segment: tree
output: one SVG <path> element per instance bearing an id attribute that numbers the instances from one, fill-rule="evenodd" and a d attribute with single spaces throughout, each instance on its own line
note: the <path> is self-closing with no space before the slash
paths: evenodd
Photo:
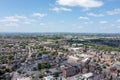
<path id="1" fill-rule="evenodd" d="M 120 70 L 117 70 L 118 73 L 120 73 Z"/>
<path id="2" fill-rule="evenodd" d="M 57 72 L 53 74 L 55 76 L 53 77 L 58 77 L 59 76 L 59 72 L 58 74 Z"/>
<path id="3" fill-rule="evenodd" d="M 39 70 L 47 68 L 47 69 L 51 67 L 52 66 L 48 63 L 44 64 L 45 63 L 40 63 L 39 62 L 38 67 Z"/>
<path id="4" fill-rule="evenodd" d="M 51 52 L 50 55 L 57 55 L 58 54 L 57 50 L 56 52 Z"/>
<path id="5" fill-rule="evenodd" d="M 5 70 L 3 69 L 4 70 L 0 70 L 0 75 L 1 75 L 5 74 Z"/>
<path id="6" fill-rule="evenodd" d="M 21 74 L 22 73 L 22 69 L 19 69 L 17 72 Z"/>
<path id="7" fill-rule="evenodd" d="M 29 45 L 28 44 L 27 42 L 21 42 L 20 45 L 21 46 L 25 48 L 25 46 Z"/>
<path id="8" fill-rule="evenodd" d="M 94 62 L 96 62 L 96 59 L 93 59 Z"/>
<path id="9" fill-rule="evenodd" d="M 52 66 L 50 64 L 46 64 L 45 67 L 46 68 L 50 68 Z"/>
<path id="10" fill-rule="evenodd" d="M 12 55 L 8 55 L 8 59 L 11 60 L 13 59 L 13 56 Z"/>
<path id="11" fill-rule="evenodd" d="M 41 70 L 42 68 L 41 64 L 39 62 L 38 67 L 38 69 Z"/>

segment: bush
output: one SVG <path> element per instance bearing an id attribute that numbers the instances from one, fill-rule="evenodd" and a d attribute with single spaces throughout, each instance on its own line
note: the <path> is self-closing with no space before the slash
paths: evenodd
<path id="1" fill-rule="evenodd" d="M 47 68 L 47 69 L 51 67 L 51 65 L 47 63 L 48 64 L 40 63 L 39 62 L 38 67 L 39 70 Z"/>

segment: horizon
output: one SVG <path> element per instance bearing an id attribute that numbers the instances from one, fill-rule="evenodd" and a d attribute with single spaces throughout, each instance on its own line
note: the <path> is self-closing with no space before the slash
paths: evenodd
<path id="1" fill-rule="evenodd" d="M 52 34 L 91 34 L 89 35 L 94 34 L 120 34 L 120 33 L 96 33 L 92 32 L 94 33 L 90 32 L 0 32 L 0 34 L 15 34 L 13 33 L 22 34 L 49 34 L 47 33 Z"/>
<path id="2" fill-rule="evenodd" d="M 0 17 L 0 33 L 102 33 L 110 33 L 119 34 L 120 32 L 120 4 L 119 6 L 120 1 L 118 0 L 71 0 L 71 3 L 70 0 L 41 0 L 39 1 L 27 0 L 26 1 L 22 0 L 18 1 L 14 0 L 3 0 L 5 1 L 0 1 L 0 12 L 1 10 Z"/>

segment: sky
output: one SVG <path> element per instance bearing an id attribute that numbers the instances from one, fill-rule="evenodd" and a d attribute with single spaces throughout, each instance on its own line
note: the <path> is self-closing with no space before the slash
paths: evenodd
<path id="1" fill-rule="evenodd" d="M 120 33 L 120 0 L 0 0 L 0 32 L 68 32 L 87 33 Z"/>

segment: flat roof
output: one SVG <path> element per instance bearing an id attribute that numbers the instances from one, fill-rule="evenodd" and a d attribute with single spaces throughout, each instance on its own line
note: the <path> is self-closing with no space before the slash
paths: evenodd
<path id="1" fill-rule="evenodd" d="M 83 74 L 82 76 L 86 78 L 92 77 L 93 75 L 94 74 L 90 72 L 90 73 Z"/>

